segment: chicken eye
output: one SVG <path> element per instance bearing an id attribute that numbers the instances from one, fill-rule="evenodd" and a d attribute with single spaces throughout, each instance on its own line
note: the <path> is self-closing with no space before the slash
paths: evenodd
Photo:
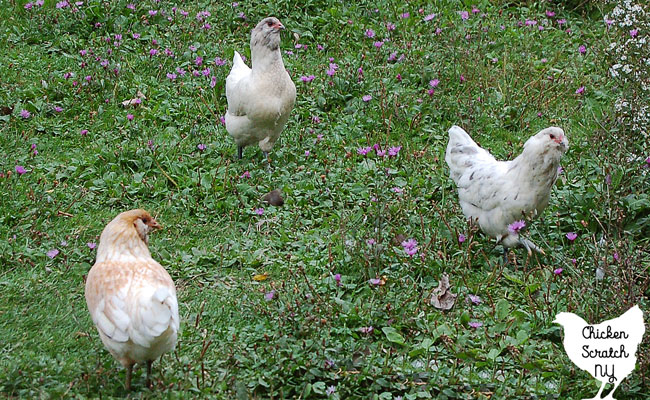
<path id="1" fill-rule="evenodd" d="M 550 138 L 553 139 L 555 139 L 555 135 L 554 134 L 550 134 Z"/>
<path id="2" fill-rule="evenodd" d="M 272 21 L 268 21 L 267 24 L 269 27 L 273 25 L 273 22 Z"/>
<path id="3" fill-rule="evenodd" d="M 144 224 L 148 224 L 149 223 L 149 219 L 146 217 L 142 219 L 142 221 Z"/>

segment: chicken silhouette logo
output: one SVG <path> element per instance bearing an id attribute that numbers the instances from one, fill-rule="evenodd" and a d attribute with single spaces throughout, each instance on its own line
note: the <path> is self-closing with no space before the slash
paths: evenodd
<path id="1" fill-rule="evenodd" d="M 637 358 L 635 354 L 644 334 L 645 330 L 642 310 L 636 305 L 619 317 L 594 325 L 590 325 L 580 317 L 572 313 L 562 312 L 556 315 L 554 322 L 564 326 L 564 339 L 563 344 L 566 352 L 571 361 L 580 368 L 588 372 L 602 383 L 598 392 L 591 400 L 602 399 L 601 394 L 607 382 L 615 386 L 604 399 L 614 399 L 613 395 L 623 379 L 634 370 Z"/>

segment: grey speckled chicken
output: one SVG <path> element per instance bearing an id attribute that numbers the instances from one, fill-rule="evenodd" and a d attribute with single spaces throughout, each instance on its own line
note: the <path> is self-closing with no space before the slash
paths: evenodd
<path id="1" fill-rule="evenodd" d="M 280 51 L 280 32 L 285 28 L 276 17 L 268 17 L 259 22 L 252 32 L 250 45 L 252 69 L 245 64 L 239 53 L 235 52 L 232 69 L 226 80 L 226 93 L 228 108 L 225 118 L 226 128 L 238 146 L 238 158 L 242 157 L 243 147 L 257 143 L 266 156 L 285 127 L 296 98 L 296 88 L 284 66 Z"/>
<path id="2" fill-rule="evenodd" d="M 568 150 L 568 141 L 562 129 L 555 127 L 546 128 L 525 142 L 523 152 L 512 161 L 497 161 L 490 153 L 478 146 L 462 128 L 454 125 L 449 131 L 449 139 L 445 159 L 450 169 L 450 175 L 458 187 L 459 201 L 465 216 L 477 221 L 482 231 L 502 244 L 505 252 L 509 247 L 524 246 L 530 255 L 532 250 L 544 252 L 530 241 L 520 236 L 517 231 L 509 230 L 509 225 L 518 220 L 535 217 L 545 209 L 549 201 L 550 192 L 556 180 L 561 157 Z"/>

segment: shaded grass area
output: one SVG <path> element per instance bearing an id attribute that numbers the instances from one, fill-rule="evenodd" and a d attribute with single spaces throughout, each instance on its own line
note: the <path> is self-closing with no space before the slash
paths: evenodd
<path id="1" fill-rule="evenodd" d="M 545 8 L 479 4 L 477 13 L 458 2 L 429 4 L 309 2 L 299 7 L 286 2 L 215 5 L 142 2 L 131 11 L 125 2 L 88 1 L 75 12 L 46 1 L 44 7 L 25 11 L 23 2 L 1 11 L 0 106 L 14 107 L 11 115 L 0 116 L 2 191 L 0 222 L 0 344 L 0 391 L 13 397 L 124 396 L 124 373 L 100 344 L 83 299 L 84 277 L 95 259 L 92 248 L 105 224 L 121 211 L 139 206 L 152 212 L 166 229 L 151 238 L 151 253 L 167 268 L 177 284 L 182 325 L 177 349 L 155 364 L 156 390 L 145 390 L 142 370 L 136 372 L 134 397 L 307 398 L 395 398 L 581 398 L 598 390 L 595 381 L 584 371 L 576 370 L 562 350 L 560 328 L 550 323 L 558 311 L 575 311 L 591 323 L 613 317 L 637 303 L 647 310 L 649 254 L 647 172 L 640 157 L 648 154 L 647 143 L 619 131 L 613 119 L 612 100 L 624 88 L 608 78 L 603 50 L 614 36 L 600 20 L 555 8 L 556 16 L 547 18 Z M 547 210 L 527 233 L 549 255 L 529 258 L 515 250 L 516 263 L 504 267 L 492 241 L 466 225 L 443 159 L 448 127 L 458 123 L 499 158 L 516 157 L 526 139 L 545 126 L 557 125 L 566 130 L 571 146 Z M 296 107 L 267 167 L 258 148 L 246 148 L 243 161 L 235 161 L 235 147 L 218 118 L 226 111 L 224 84 L 234 49 L 247 56 L 250 25 L 272 13 L 290 30 L 282 45 L 284 61 L 299 89 Z M 635 399 L 647 391 L 647 339 L 641 348 L 640 368 L 625 380 L 616 398 Z M 440 312 L 427 303 L 443 272 L 448 273 L 458 302 L 450 312 Z M 397 157 L 360 156 L 356 149 L 378 143 L 381 149 L 402 146 Z M 261 195 L 277 187 L 282 190 L 287 202 L 278 208 L 261 204 Z M 409 258 L 399 243 L 411 237 L 418 241 L 418 254 Z M 138 89 L 146 96 L 138 107 L 124 108 L 119 103 L 136 97 Z M 178 68 L 187 72 L 173 81 L 166 77 Z M 481 297 L 480 305 L 467 300 L 469 293 Z M 14 166 L 23 165 L 28 173 L 18 176 Z M 54 247 L 61 252 L 52 259 L 45 254 Z M 579 233 L 573 243 L 564 236 L 567 232 Z M 300 77 L 314 74 L 316 79 L 306 84 Z M 596 279 L 597 267 L 606 273 L 603 280 Z M 261 283 L 251 277 L 268 273 Z M 210 11 L 199 21 L 197 12 Z"/>

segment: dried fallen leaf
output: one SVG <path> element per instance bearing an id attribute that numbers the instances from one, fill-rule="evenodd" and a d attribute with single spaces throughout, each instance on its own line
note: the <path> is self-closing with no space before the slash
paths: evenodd
<path id="1" fill-rule="evenodd" d="M 132 99 L 123 101 L 121 104 L 123 105 L 121 106 L 127 107 L 135 105 L 140 103 L 142 99 L 146 99 L 145 95 L 140 91 L 138 90 L 136 94 L 136 97 Z"/>
<path id="2" fill-rule="evenodd" d="M 258 282 L 263 281 L 267 279 L 268 279 L 269 274 L 268 273 L 264 273 L 262 274 L 257 274 L 253 276 L 253 280 L 258 281 Z"/>
<path id="3" fill-rule="evenodd" d="M 445 310 L 449 310 L 454 306 L 457 295 L 451 292 L 450 287 L 449 278 L 447 274 L 442 274 L 439 282 L 439 286 L 433 290 L 432 295 L 430 302 L 431 305 L 439 309 Z"/>

